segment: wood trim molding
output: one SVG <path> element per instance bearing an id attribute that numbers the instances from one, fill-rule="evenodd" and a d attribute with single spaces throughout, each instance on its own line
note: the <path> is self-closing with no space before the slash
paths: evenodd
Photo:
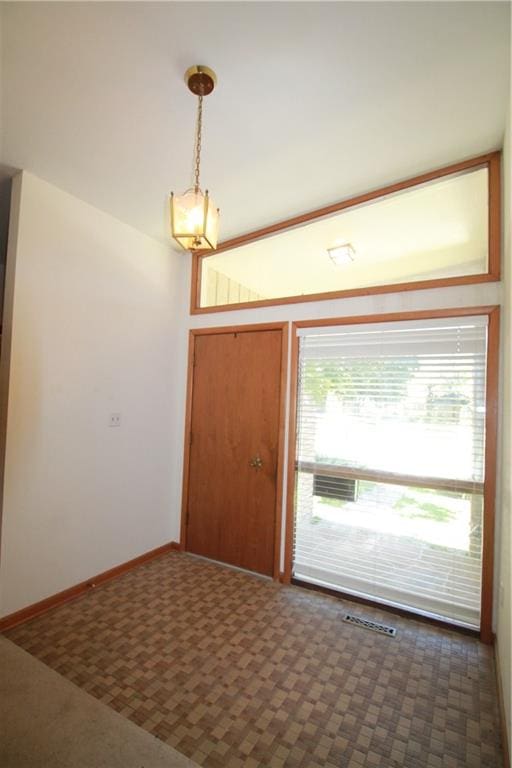
<path id="1" fill-rule="evenodd" d="M 184 441 L 183 470 L 182 487 L 182 498 L 180 532 L 180 542 L 184 552 L 187 548 L 187 516 L 189 496 L 190 453 L 191 439 L 192 413 L 193 385 L 194 354 L 196 333 L 190 330 L 189 335 L 187 377 L 186 402 Z"/>
<path id="2" fill-rule="evenodd" d="M 275 527 L 274 560 L 274 567 L 273 576 L 274 580 L 280 580 L 281 545 L 282 527 L 283 495 L 283 483 L 285 471 L 285 430 L 288 370 L 289 322 L 284 322 L 282 326 L 281 374 L 280 383 L 280 400 L 278 446 L 276 484 Z"/>
<path id="3" fill-rule="evenodd" d="M 460 307 L 441 309 L 414 310 L 403 312 L 380 313 L 376 314 L 328 318 L 311 320 L 300 320 L 293 323 L 293 328 L 307 328 L 331 326 L 403 321 L 440 318 L 459 317 L 482 315 L 489 315 L 495 310 L 500 308 L 496 305 L 483 305 L 479 306 Z"/>
<path id="4" fill-rule="evenodd" d="M 407 283 L 400 283 L 353 289 L 287 297 L 276 299 L 261 300 L 248 303 L 240 303 L 201 308 L 192 306 L 189 314 L 194 315 L 211 314 L 215 313 L 291 304 L 324 301 L 374 295 L 396 293 L 419 290 L 491 282 L 496 282 L 500 278 L 488 273 L 477 275 L 434 279 Z"/>
<path id="5" fill-rule="evenodd" d="M 287 474 L 288 480 L 286 519 L 284 579 L 286 584 L 292 580 L 293 555 L 294 502 L 296 455 L 296 417 L 299 339 L 297 333 L 298 328 L 309 328 L 426 319 L 488 315 L 488 348 L 486 394 L 486 427 L 484 505 L 484 531 L 482 553 L 482 589 L 480 638 L 482 642 L 489 644 L 493 642 L 492 625 L 494 552 L 497 426 L 499 363 L 499 326 L 500 306 L 482 306 L 401 312 L 292 322 L 290 388 L 289 441 Z"/>
<path id="6" fill-rule="evenodd" d="M 273 322 L 249 324 L 244 324 L 191 329 L 190 332 L 191 336 L 211 335 L 250 332 L 255 331 L 278 330 L 283 330 L 288 326 L 288 321 L 281 321 L 277 322 Z"/>
<path id="7" fill-rule="evenodd" d="M 494 649 L 494 661 L 498 699 L 498 705 L 500 721 L 501 740 L 504 760 L 503 761 L 503 768 L 510 768 L 510 752 L 509 739 L 512 739 L 512 735 L 509 731 L 504 700 L 504 693 L 502 684 L 500 663 L 499 658 L 499 647 L 495 640 Z"/>
<path id="8" fill-rule="evenodd" d="M 356 480 L 365 480 L 409 487 L 415 485 L 419 487 L 435 490 L 442 490 L 457 491 L 465 493 L 483 493 L 484 483 L 476 481 L 463 481 L 446 478 L 423 477 L 376 470 L 360 469 L 354 467 L 331 465 L 319 462 L 300 462 L 300 472 L 323 476 L 343 478 L 352 478 Z"/>
<path id="9" fill-rule="evenodd" d="M 171 551 L 180 549 L 180 545 L 176 542 L 172 541 L 101 573 L 58 593 L 6 616 L 0 619 L 0 632 L 12 628 L 80 596 L 103 583 L 122 575 L 128 571 L 150 561 Z"/>
<path id="10" fill-rule="evenodd" d="M 294 515 L 295 506 L 296 446 L 297 402 L 298 380 L 298 360 L 299 342 L 296 330 L 296 323 L 292 323 L 291 338 L 290 380 L 289 395 L 289 422 L 288 445 L 287 488 L 285 523 L 285 540 L 284 563 L 283 583 L 291 584 L 293 561 Z"/>
<path id="11" fill-rule="evenodd" d="M 190 477 L 190 442 L 192 419 L 193 383 L 195 339 L 200 336 L 208 335 L 240 333 L 257 331 L 280 330 L 282 335 L 282 349 L 281 354 L 279 428 L 276 485 L 275 529 L 273 578 L 278 581 L 280 577 L 280 555 L 282 528 L 283 480 L 285 469 L 285 428 L 287 381 L 289 321 L 253 324 L 247 324 L 191 329 L 189 333 L 189 344 L 187 382 L 185 427 L 181 517 L 180 535 L 181 551 L 187 551 L 187 519 Z"/>
<path id="12" fill-rule="evenodd" d="M 498 397 L 500 311 L 499 307 L 495 307 L 489 314 L 487 362 L 486 397 L 485 448 L 484 463 L 485 467 L 483 536 L 482 551 L 481 625 L 480 637 L 483 643 L 492 644 L 493 640 L 492 624 L 495 533 L 496 466 L 497 462 Z"/>
<path id="13" fill-rule="evenodd" d="M 192 252 L 192 278 L 190 314 L 204 314 L 287 304 L 407 291 L 496 281 L 500 279 L 501 225 L 501 151 L 498 150 L 441 168 L 346 199 L 225 241 L 219 244 L 215 253 L 221 253 L 254 242 L 283 231 L 288 230 L 359 205 L 370 202 L 443 177 L 487 166 L 489 175 L 488 184 L 488 241 L 489 247 L 487 272 L 477 275 L 469 275 L 401 283 L 286 297 L 211 307 L 200 307 L 201 260 L 211 255 L 211 251 Z"/>

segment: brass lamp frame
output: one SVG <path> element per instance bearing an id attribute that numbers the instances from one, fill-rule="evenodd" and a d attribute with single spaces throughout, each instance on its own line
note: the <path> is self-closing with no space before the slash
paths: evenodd
<path id="1" fill-rule="evenodd" d="M 197 233 L 183 233 L 175 234 L 174 193 L 172 191 L 170 195 L 171 199 L 170 206 L 171 228 L 172 235 L 175 241 L 185 250 L 192 250 L 182 243 L 180 239 L 196 238 L 198 237 Z M 210 249 L 214 250 L 215 246 L 206 236 L 207 229 L 206 225 L 207 221 L 209 205 L 209 193 L 207 189 L 203 196 L 204 201 L 203 210 L 203 233 L 200 238 L 205 241 Z M 189 188 L 184 194 L 192 190 L 196 191 L 195 188 Z M 199 250 L 204 250 L 206 247 L 202 244 Z M 197 190 L 201 195 L 201 190 Z"/>

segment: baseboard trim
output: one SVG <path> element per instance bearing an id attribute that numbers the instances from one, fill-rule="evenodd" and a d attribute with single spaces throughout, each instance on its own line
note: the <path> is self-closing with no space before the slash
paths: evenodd
<path id="1" fill-rule="evenodd" d="M 171 551 L 180 551 L 180 544 L 172 541 L 112 568 L 69 588 L 0 619 L 0 632 L 12 628 L 80 596 L 103 583 L 122 575 L 128 571 Z"/>
<path id="2" fill-rule="evenodd" d="M 504 759 L 503 764 L 503 768 L 510 768 L 510 764 L 509 737 L 504 702 L 503 689 L 501 679 L 498 647 L 495 639 L 494 646 L 494 652 L 495 670 L 497 689 L 500 720 L 501 740 Z M 512 734 L 510 736 L 512 739 Z"/>

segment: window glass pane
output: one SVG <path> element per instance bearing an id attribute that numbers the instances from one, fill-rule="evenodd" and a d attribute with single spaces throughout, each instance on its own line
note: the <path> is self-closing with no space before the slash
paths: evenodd
<path id="1" fill-rule="evenodd" d="M 309 334 L 301 340 L 301 428 L 299 454 L 301 459 L 320 460 L 324 463 L 413 475 L 481 482 L 483 478 L 485 390 L 486 325 L 483 317 L 449 320 L 433 320 L 420 324 L 411 322 L 353 327 L 331 333 Z"/>
<path id="2" fill-rule="evenodd" d="M 481 494 L 467 494 L 362 481 L 356 481 L 356 494 L 354 500 L 341 500 L 312 495 L 312 474 L 300 472 L 298 476 L 294 557 L 294 576 L 305 581 L 339 588 L 346 591 L 447 618 L 475 627 L 479 627 L 481 581 L 482 515 L 483 499 Z"/>
<path id="3" fill-rule="evenodd" d="M 433 181 L 338 213 L 248 244 L 201 258 L 201 281 L 200 306 L 204 307 L 314 294 L 461 276 L 483 274 L 488 271 L 488 171 L 486 167 Z"/>
<path id="4" fill-rule="evenodd" d="M 447 618 L 475 627 L 479 626 L 480 608 L 484 467 L 487 317 L 469 317 L 307 329 L 300 332 L 297 425 L 294 576 Z"/>

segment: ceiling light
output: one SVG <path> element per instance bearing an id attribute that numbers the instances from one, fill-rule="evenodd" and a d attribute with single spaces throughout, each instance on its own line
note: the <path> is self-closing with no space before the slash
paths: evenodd
<path id="1" fill-rule="evenodd" d="M 348 243 L 326 249 L 329 255 L 334 264 L 339 265 L 344 265 L 353 262 L 355 257 L 355 251 L 353 247 L 350 243 Z"/>
<path id="2" fill-rule="evenodd" d="M 211 93 L 216 85 L 216 76 L 213 70 L 201 65 L 196 65 L 188 69 L 185 74 L 185 81 L 190 91 L 198 97 L 197 116 L 194 156 L 195 165 L 193 186 L 180 195 L 175 195 L 171 191 L 170 200 L 170 216 L 172 237 L 186 250 L 214 250 L 217 246 L 219 218 L 219 210 L 214 206 L 207 189 L 204 194 L 200 187 L 200 165 L 202 130 L 202 117 L 203 97 Z"/>

